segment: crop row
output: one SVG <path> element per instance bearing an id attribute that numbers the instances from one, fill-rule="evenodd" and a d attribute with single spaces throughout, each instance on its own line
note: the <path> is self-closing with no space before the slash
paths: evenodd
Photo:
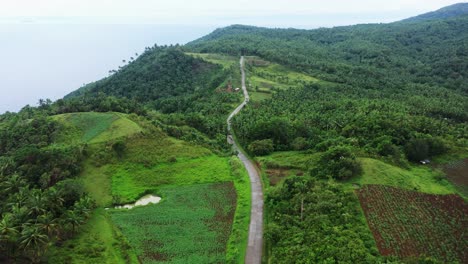
<path id="1" fill-rule="evenodd" d="M 464 200 L 458 195 L 437 195 L 427 194 L 379 185 L 366 185 L 357 192 L 362 207 L 381 254 L 386 256 L 391 255 L 407 258 L 431 257 L 444 261 L 468 263 L 468 233 L 468 207 Z"/>

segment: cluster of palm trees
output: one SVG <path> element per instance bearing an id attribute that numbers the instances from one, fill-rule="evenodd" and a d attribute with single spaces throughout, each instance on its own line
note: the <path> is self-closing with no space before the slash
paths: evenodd
<path id="1" fill-rule="evenodd" d="M 1 214 L 0 219 L 0 261 L 8 259 L 17 259 L 27 257 L 32 262 L 37 263 L 46 252 L 49 246 L 54 243 L 68 238 L 74 235 L 77 231 L 77 227 L 84 223 L 89 217 L 91 212 L 95 205 L 94 201 L 87 196 L 82 196 L 74 201 L 70 200 L 69 196 L 65 195 L 66 191 L 59 185 L 43 190 L 35 188 L 31 188 L 21 176 L 17 175 L 11 176 L 0 176 L 0 210 Z"/>

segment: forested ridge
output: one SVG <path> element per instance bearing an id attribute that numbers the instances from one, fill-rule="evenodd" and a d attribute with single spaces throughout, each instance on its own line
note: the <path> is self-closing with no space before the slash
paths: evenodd
<path id="1" fill-rule="evenodd" d="M 371 24 L 309 30 L 289 29 L 274 29 L 237 25 L 219 29 L 208 35 L 183 46 L 153 46 L 110 73 L 108 77 L 89 84 L 56 101 L 40 100 L 37 107 L 25 106 L 20 112 L 0 114 L 0 261 L 36 262 L 45 261 L 49 247 L 62 244 L 76 236 L 96 205 L 86 192 L 81 178 L 77 177 L 84 169 L 86 159 L 100 165 L 107 159 L 118 165 L 128 142 L 126 137 L 106 142 L 93 149 L 88 142 L 66 141 L 74 132 L 59 119 L 57 115 L 81 112 L 114 112 L 127 114 L 145 126 L 134 139 L 142 146 L 164 134 L 208 149 L 221 156 L 232 155 L 226 140 L 226 117 L 242 99 L 241 93 L 226 92 L 226 87 L 240 80 L 237 56 L 248 55 L 246 67 L 248 83 L 259 77 L 267 87 L 249 87 L 249 92 L 264 93 L 262 101 L 251 96 L 251 101 L 233 120 L 233 130 L 242 147 L 260 164 L 267 182 L 265 169 L 280 170 L 301 169 L 294 175 L 290 175 L 276 186 L 265 185 L 266 225 L 265 229 L 266 253 L 265 259 L 273 263 L 370 263 L 400 261 L 394 256 L 382 257 L 377 250 L 375 243 L 349 182 L 364 174 L 361 158 L 374 159 L 403 170 L 411 170 L 422 160 L 448 156 L 465 157 L 468 144 L 468 17 L 465 3 L 431 13 L 389 24 Z M 296 165 L 278 165 L 276 160 L 264 163 L 259 157 L 288 150 Z M 425 263 L 438 263 L 438 256 L 416 256 L 411 261 Z M 295 78 L 267 67 L 274 62 L 296 74 Z M 137 161 L 139 168 L 146 170 L 155 164 L 145 158 Z M 196 53 L 209 53 L 219 57 L 220 64 L 214 63 Z M 180 157 L 161 155 L 170 168 Z M 124 253 L 129 247 L 123 238 L 116 247 Z M 446 178 L 439 176 L 436 187 L 449 185 Z M 229 61 L 225 55 L 232 55 L 236 61 Z M 303 156 L 313 157 L 304 161 Z M 146 151 L 137 154 L 144 157 Z"/>
<path id="2" fill-rule="evenodd" d="M 86 94 L 95 94 L 100 92 L 110 95 L 134 99 L 141 103 L 151 102 L 163 98 L 174 96 L 191 94 L 200 89 L 211 90 L 224 81 L 224 77 L 221 67 L 203 61 L 183 54 L 177 46 L 156 46 L 148 48 L 137 59 L 131 60 L 123 66 L 120 66 L 118 70 L 110 70 L 111 75 L 108 77 L 85 86 L 67 96 L 70 97 Z"/>
<path id="3" fill-rule="evenodd" d="M 312 146 L 320 149 L 322 144 L 342 144 L 325 142 L 342 141 L 371 153 L 383 155 L 393 155 L 398 161 L 401 151 L 412 161 L 445 152 L 452 145 L 463 146 L 466 142 L 467 103 L 466 98 L 468 78 L 468 18 L 465 13 L 456 13 L 446 18 L 419 22 L 403 21 L 386 24 L 372 24 L 310 30 L 284 29 L 272 29 L 238 25 L 219 29 L 204 37 L 187 44 L 184 48 L 200 52 L 255 55 L 303 72 L 328 83 L 306 83 L 301 89 L 276 91 L 270 100 L 250 105 L 247 110 L 235 118 L 234 125 L 241 141 L 247 146 L 255 141 L 272 140 L 274 150 L 306 149 Z M 265 75 L 263 71 L 262 77 L 289 85 L 281 75 Z M 413 155 L 411 148 L 413 140 L 418 148 L 428 149 L 421 155 Z M 261 67 L 251 66 L 250 75 L 260 74 Z M 295 140 L 303 143 L 294 144 Z"/>
<path id="4" fill-rule="evenodd" d="M 445 87 L 466 92 L 468 80 L 468 16 L 463 15 L 442 20 L 415 22 L 398 22 L 387 24 L 370 24 L 310 30 L 288 29 L 273 29 L 239 25 L 218 29 L 206 36 L 187 44 L 186 48 L 199 52 L 215 52 L 236 55 L 242 54 L 255 55 L 308 73 L 320 79 L 365 88 L 381 89 L 388 88 L 394 89 L 405 86 L 411 83 Z"/>

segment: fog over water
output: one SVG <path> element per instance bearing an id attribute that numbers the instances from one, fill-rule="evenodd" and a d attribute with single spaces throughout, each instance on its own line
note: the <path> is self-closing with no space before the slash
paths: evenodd
<path id="1" fill-rule="evenodd" d="M 40 98 L 58 99 L 87 83 L 106 77 L 109 70 L 117 69 L 124 59 L 128 61 L 131 56 L 135 57 L 135 53 L 141 54 L 145 47 L 153 46 L 156 42 L 159 45 L 185 43 L 207 34 L 216 28 L 215 26 L 173 25 L 117 24 L 113 25 L 107 24 L 0 24 L 0 114 L 6 111 L 17 111 L 27 104 L 35 107 Z"/>

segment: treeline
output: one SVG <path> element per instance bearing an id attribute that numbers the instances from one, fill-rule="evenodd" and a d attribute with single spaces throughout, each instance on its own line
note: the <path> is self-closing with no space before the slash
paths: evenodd
<path id="1" fill-rule="evenodd" d="M 271 29 L 237 25 L 219 29 L 208 35 L 186 45 L 187 50 L 205 53 L 224 53 L 234 55 L 255 55 L 303 71 L 323 80 L 369 89 L 398 88 L 405 87 L 408 83 L 441 86 L 456 90 L 468 92 L 468 16 L 460 16 L 442 20 L 426 21 L 417 23 L 407 22 L 398 22 L 387 24 L 371 24 L 310 30 L 288 29 Z"/>

